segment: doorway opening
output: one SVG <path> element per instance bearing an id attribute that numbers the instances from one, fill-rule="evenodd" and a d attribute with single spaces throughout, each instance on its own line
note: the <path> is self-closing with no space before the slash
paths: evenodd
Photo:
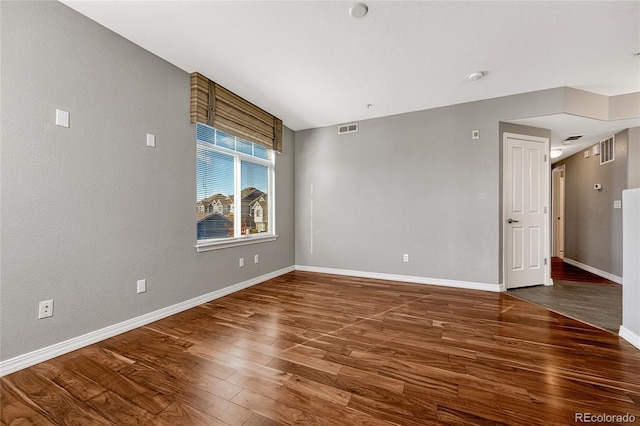
<path id="1" fill-rule="evenodd" d="M 564 164 L 552 170 L 552 186 L 551 190 L 552 196 L 552 256 L 560 259 L 564 259 L 564 242 L 565 220 L 565 166 Z M 553 277 L 553 263 L 552 265 L 552 279 Z"/>
<path id="2" fill-rule="evenodd" d="M 551 266 L 550 274 L 553 285 L 510 289 L 509 294 L 542 306 L 559 313 L 614 333 L 618 333 L 622 320 L 622 287 L 617 283 L 566 262 L 565 257 L 565 188 L 566 164 L 551 169 L 551 228 L 550 232 L 551 246 Z"/>

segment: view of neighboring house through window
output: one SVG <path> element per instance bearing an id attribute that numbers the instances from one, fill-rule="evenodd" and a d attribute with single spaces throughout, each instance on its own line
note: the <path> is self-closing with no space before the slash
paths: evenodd
<path id="1" fill-rule="evenodd" d="M 200 123 L 196 123 L 197 147 L 197 198 L 196 202 L 197 220 L 197 241 L 228 239 L 255 236 L 261 234 L 273 234 L 271 218 L 272 198 L 273 152 L 265 147 L 242 139 Z"/>

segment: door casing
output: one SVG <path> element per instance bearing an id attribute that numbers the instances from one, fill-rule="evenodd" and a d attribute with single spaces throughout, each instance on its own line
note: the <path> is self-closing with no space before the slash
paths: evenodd
<path id="1" fill-rule="evenodd" d="M 564 240 L 565 218 L 564 210 L 565 192 L 565 184 L 566 168 L 564 164 L 558 167 L 557 167 L 552 170 L 552 221 L 552 256 L 560 258 L 564 258 Z"/>

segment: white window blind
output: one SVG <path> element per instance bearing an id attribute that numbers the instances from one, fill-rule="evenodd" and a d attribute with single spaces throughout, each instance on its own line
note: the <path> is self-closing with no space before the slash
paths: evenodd
<path id="1" fill-rule="evenodd" d="M 247 141 L 214 128 L 200 123 L 196 123 L 197 155 L 196 198 L 197 224 L 197 242 L 235 239 L 274 234 L 273 223 L 273 186 L 274 156 L 273 151 L 255 143 Z"/>

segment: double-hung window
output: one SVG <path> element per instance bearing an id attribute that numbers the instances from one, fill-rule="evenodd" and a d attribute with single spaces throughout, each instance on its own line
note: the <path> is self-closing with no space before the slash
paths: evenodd
<path id="1" fill-rule="evenodd" d="M 201 251 L 267 240 L 275 238 L 274 197 L 274 151 L 257 144 L 242 139 L 201 123 L 196 123 L 197 155 L 197 197 L 196 201 L 197 227 L 197 249 Z"/>

